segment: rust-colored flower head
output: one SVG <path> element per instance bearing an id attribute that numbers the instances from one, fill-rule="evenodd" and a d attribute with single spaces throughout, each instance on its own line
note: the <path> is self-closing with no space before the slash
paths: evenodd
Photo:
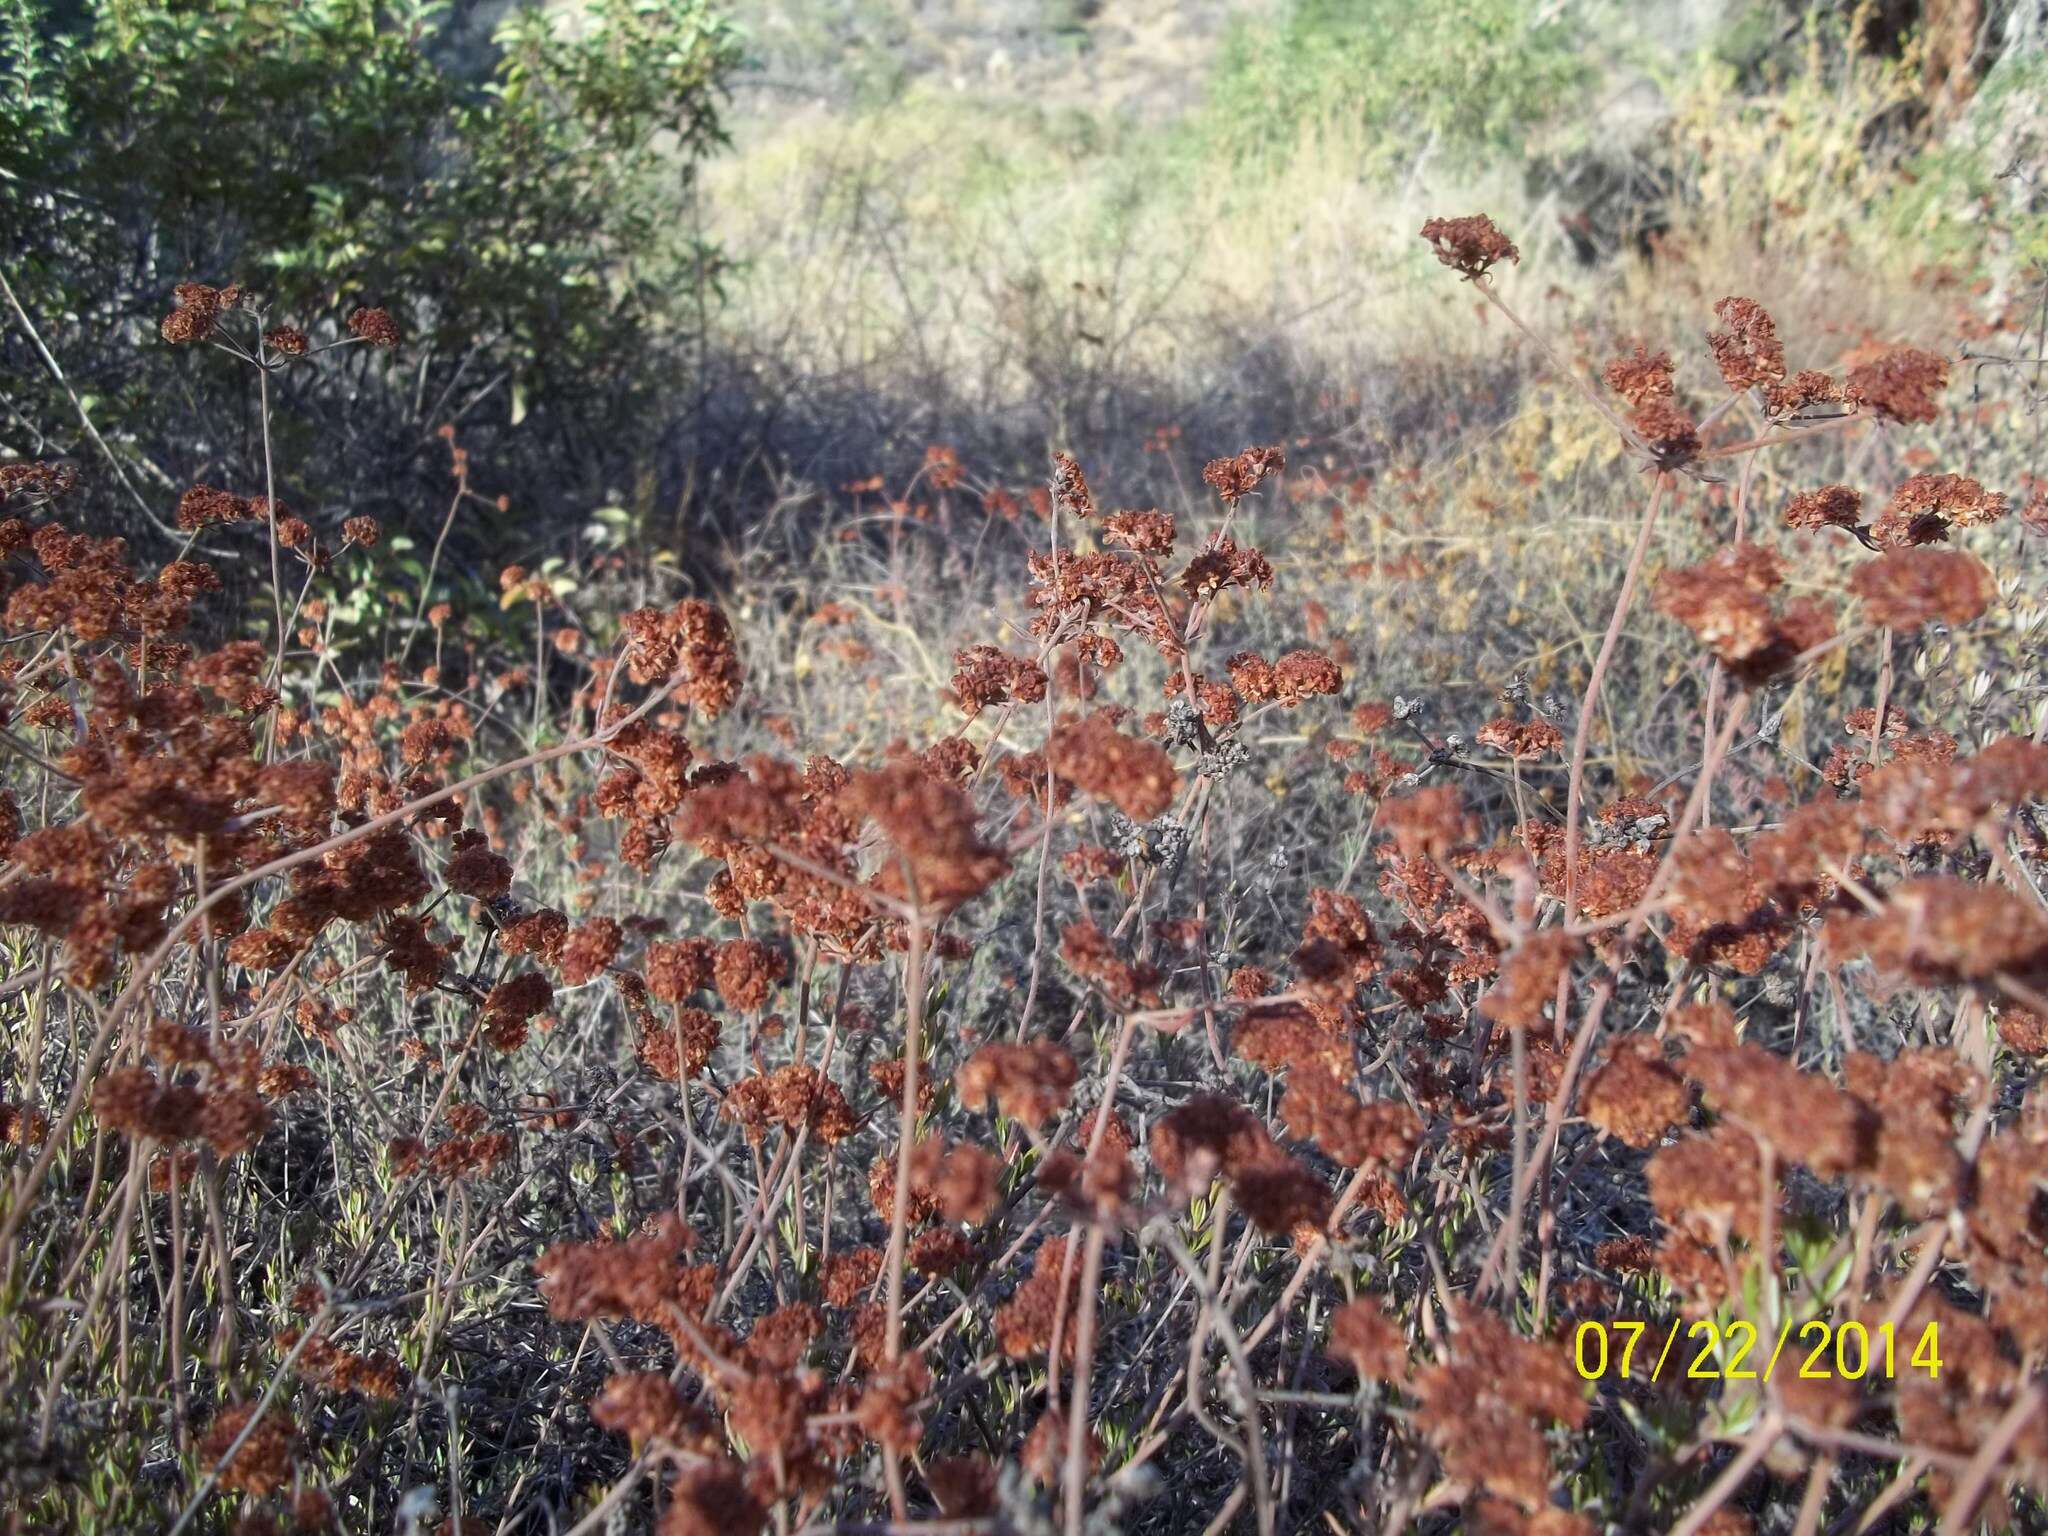
<path id="1" fill-rule="evenodd" d="M 568 939 L 569 927 L 566 919 L 561 913 L 549 908 L 541 908 L 512 921 L 501 930 L 500 942 L 507 954 L 518 956 L 535 956 L 551 964 L 557 962 Z"/>
<path id="2" fill-rule="evenodd" d="M 1084 920 L 1066 925 L 1061 932 L 1060 957 L 1073 972 L 1099 987 L 1112 1004 L 1120 1008 L 1161 1007 L 1160 987 L 1165 977 L 1151 962 L 1123 959 L 1108 936 L 1094 923 Z"/>
<path id="3" fill-rule="evenodd" d="M 1668 352 L 1650 353 L 1639 343 L 1630 356 L 1614 358 L 1604 368 L 1603 377 L 1608 386 L 1633 408 L 1640 408 L 1653 400 L 1673 398 L 1673 362 Z"/>
<path id="4" fill-rule="evenodd" d="M 1171 552 L 1175 539 L 1175 521 L 1172 514 L 1157 510 L 1127 510 L 1110 513 L 1103 521 L 1100 535 L 1105 543 L 1117 544 L 1143 555 L 1163 555 Z"/>
<path id="5" fill-rule="evenodd" d="M 1205 601 L 1214 598 L 1224 587 L 1235 586 L 1247 589 L 1271 587 L 1274 577 L 1273 568 L 1263 553 L 1256 548 L 1240 547 L 1228 536 L 1211 539 L 1181 573 L 1177 583 L 1191 597 Z"/>
<path id="6" fill-rule="evenodd" d="M 1079 464 L 1072 456 L 1062 452 L 1053 454 L 1053 471 L 1051 483 L 1051 493 L 1054 505 L 1061 511 L 1078 518 L 1086 519 L 1094 516 L 1097 510 L 1094 498 Z"/>
<path id="7" fill-rule="evenodd" d="M 991 1042 L 978 1048 L 956 1074 L 956 1083 L 962 1104 L 971 1109 L 984 1109 L 992 1103 L 1002 1114 L 1036 1129 L 1064 1108 L 1078 1073 L 1072 1055 L 1053 1042 L 1041 1039 L 1018 1044 Z"/>
<path id="8" fill-rule="evenodd" d="M 181 531 L 194 532 L 211 525 L 241 520 L 249 516 L 249 504 L 245 499 L 211 486 L 200 485 L 189 488 L 181 497 L 176 512 L 176 522 Z"/>
<path id="9" fill-rule="evenodd" d="M 1285 470 L 1284 449 L 1274 445 L 1247 449 L 1232 457 L 1211 460 L 1203 469 L 1203 478 L 1225 502 L 1233 506 L 1250 493 L 1268 476 Z"/>
<path id="10" fill-rule="evenodd" d="M 467 831 L 457 834 L 454 854 L 444 871 L 444 879 L 449 889 L 461 894 L 488 901 L 503 896 L 509 891 L 513 872 L 511 862 L 490 849 L 482 832 Z"/>
<path id="11" fill-rule="evenodd" d="M 1832 619 L 1816 599 L 1798 598 L 1777 609 L 1770 598 L 1783 581 L 1779 557 L 1761 546 L 1747 542 L 1729 547 L 1698 566 L 1666 571 L 1657 582 L 1656 606 L 1691 630 L 1736 676 L 1746 682 L 1759 682 L 1788 668 L 1800 655 L 1826 641 L 1834 632 Z"/>
<path id="12" fill-rule="evenodd" d="M 1178 781 L 1170 756 L 1156 743 L 1123 735 L 1117 730 L 1115 713 L 1101 709 L 1083 718 L 1063 714 L 1046 745 L 1046 759 L 1054 772 L 1086 792 L 1110 801 L 1133 820 L 1146 821 L 1165 813 L 1172 805 Z"/>
<path id="13" fill-rule="evenodd" d="M 264 341 L 269 350 L 281 357 L 292 358 L 304 357 L 309 351 L 308 339 L 303 331 L 288 325 L 282 325 L 265 332 Z"/>
<path id="14" fill-rule="evenodd" d="M 1509 757 L 1519 760 L 1531 760 L 1555 753 L 1563 746 L 1563 732 L 1550 721 L 1538 717 L 1523 720 L 1501 717 L 1487 723 L 1476 732 L 1475 738 L 1480 744 L 1489 746 Z"/>
<path id="15" fill-rule="evenodd" d="M 364 306 L 353 310 L 347 317 L 347 327 L 351 335 L 373 345 L 389 349 L 397 347 L 401 338 L 398 326 L 391 314 L 385 308 Z"/>
<path id="16" fill-rule="evenodd" d="M 160 332 L 165 340 L 175 345 L 189 344 L 203 340 L 212 334 L 221 312 L 239 301 L 240 289 L 235 287 L 223 290 L 195 282 L 183 282 L 174 289 L 174 308 L 160 323 Z"/>
<path id="17" fill-rule="evenodd" d="M 698 1462 L 679 1475 L 669 1490 L 669 1503 L 659 1528 L 659 1536 L 731 1536 L 762 1530 L 770 1510 L 752 1488 L 743 1466 L 729 1460 Z"/>
<path id="18" fill-rule="evenodd" d="M 1879 415 L 1903 423 L 1933 422 L 1939 416 L 1938 396 L 1948 383 L 1948 363 L 1943 357 L 1913 348 L 1899 347 L 1850 369 L 1842 382 L 1843 397 Z"/>
<path id="19" fill-rule="evenodd" d="M 1009 655 L 995 646 L 979 645 L 955 652 L 955 672 L 951 681 L 952 691 L 963 712 L 971 718 L 992 705 L 1012 702 L 1029 703 L 1044 699 L 1048 680 L 1042 669 L 1030 660 Z"/>
<path id="20" fill-rule="evenodd" d="M 218 1485 L 227 1490 L 262 1497 L 286 1487 L 291 1481 L 297 1432 L 289 1413 L 274 1404 L 257 1420 L 255 1403 L 224 1407 L 216 1416 L 201 1441 L 200 1456 L 208 1467 L 218 1466 L 233 1448 L 234 1455 L 220 1472 Z M 242 1439 L 239 1449 L 234 1449 L 238 1438 Z"/>
<path id="21" fill-rule="evenodd" d="M 1990 981 L 2004 974 L 2036 989 L 2048 984 L 2048 920 L 2038 903 L 2001 885 L 1977 885 L 1947 875 L 1910 879 L 1891 889 L 1877 913 L 1840 914 L 1830 919 L 1826 931 L 1830 951 L 1847 959 L 1865 953 L 1882 969 L 1928 987 Z"/>
<path id="22" fill-rule="evenodd" d="M 2008 1003 L 1998 1009 L 1996 1024 L 2001 1039 L 2007 1047 L 2024 1055 L 2039 1057 L 2048 1056 L 2048 1017 L 2020 1005 Z"/>
<path id="23" fill-rule="evenodd" d="M 1290 1137 L 1315 1143 L 1334 1161 L 1353 1167 L 1375 1164 L 1397 1169 L 1408 1162 L 1420 1140 L 1422 1127 L 1414 1110 L 1400 1102 L 1363 1103 L 1332 1073 L 1312 1067 L 1294 1069 L 1280 1109 Z"/>
<path id="24" fill-rule="evenodd" d="M 1714 305 L 1714 313 L 1726 329 L 1709 333 L 1707 340 L 1716 365 L 1731 390 L 1740 391 L 1783 380 L 1786 370 L 1784 350 L 1771 317 L 1755 300 L 1728 296 Z"/>
<path id="25" fill-rule="evenodd" d="M 1331 1314 L 1328 1355 L 1348 1363 L 1364 1381 L 1404 1382 L 1409 1374 L 1408 1339 L 1399 1321 L 1389 1312 L 1383 1298 L 1364 1293 Z"/>
<path id="26" fill-rule="evenodd" d="M 1446 1473 L 1524 1508 L 1537 1509 L 1546 1505 L 1553 1474 L 1539 1424 L 1553 1418 L 1578 1428 L 1587 1416 L 1584 1386 L 1556 1346 L 1519 1337 L 1504 1323 L 1466 1302 L 1457 1306 L 1449 1360 L 1415 1371 L 1411 1389 L 1420 1403 L 1414 1420 L 1436 1448 Z"/>
<path id="27" fill-rule="evenodd" d="M 557 963 L 563 979 L 568 985 L 579 986 L 593 979 L 607 968 L 618 955 L 623 932 L 616 920 L 600 917 L 578 926 L 569 932 Z"/>
<path id="28" fill-rule="evenodd" d="M 976 1519 L 993 1515 L 997 1507 L 999 1476 L 997 1465 L 986 1455 L 970 1454 L 956 1457 L 935 1457 L 925 1463 L 924 1472 L 927 1484 L 942 1513 L 951 1520 Z"/>
<path id="29" fill-rule="evenodd" d="M 660 1372 L 631 1372 L 609 1376 L 599 1396 L 590 1405 L 591 1420 L 601 1427 L 626 1436 L 636 1447 L 654 1445 L 705 1455 L 715 1454 L 723 1442 L 707 1415 L 697 1408 Z"/>
<path id="30" fill-rule="evenodd" d="M 1213 1095 L 1198 1095 L 1160 1119 L 1153 1127 L 1149 1144 L 1154 1165 L 1172 1188 L 1196 1193 L 1220 1172 L 1230 1174 L 1272 1159 L 1278 1151 L 1257 1115 L 1229 1098 Z"/>
<path id="31" fill-rule="evenodd" d="M 944 491 L 956 488 L 962 483 L 963 471 L 957 452 L 947 445 L 931 444 L 925 450 L 925 479 L 935 490 Z"/>
<path id="32" fill-rule="evenodd" d="M 0 463 L 0 504 L 13 497 L 21 497 L 34 504 L 46 504 L 59 500 L 75 488 L 78 480 L 78 466 L 67 462 L 30 460 Z M 0 539 L 0 554 L 10 553 L 29 539 L 29 530 L 25 524 L 11 520 L 7 526 L 13 531 Z"/>
<path id="33" fill-rule="evenodd" d="M 1655 1145 L 1671 1127 L 1681 1122 L 1688 1112 L 1689 1096 L 1679 1076 L 1665 1061 L 1662 1047 L 1652 1035 L 1630 1035 L 1617 1042 L 1605 1062 L 1588 1079 L 1579 1102 L 1588 1120 L 1600 1130 L 1637 1149 Z"/>
<path id="34" fill-rule="evenodd" d="M 1693 1049 L 1681 1063 L 1686 1076 L 1701 1084 L 1708 1108 L 1731 1117 L 1758 1138 L 1769 1142 L 1783 1160 L 1801 1162 L 1824 1178 L 1866 1165 L 1872 1156 L 1875 1124 L 1866 1107 L 1816 1074 L 1802 1070 L 1756 1043 L 1730 1047 Z"/>
<path id="35" fill-rule="evenodd" d="M 1425 223 L 1420 232 L 1421 237 L 1430 244 L 1438 260 L 1470 279 L 1482 278 L 1499 261 L 1519 264 L 1519 250 L 1486 215 L 1470 215 L 1456 218 L 1432 218 Z"/>
<path id="36" fill-rule="evenodd" d="M 1628 417 L 1629 424 L 1661 466 L 1676 467 L 1689 463 L 1698 456 L 1700 449 L 1697 425 L 1691 416 L 1671 399 L 1652 398 L 1635 408 Z"/>
<path id="37" fill-rule="evenodd" d="M 1064 1477 L 1070 1440 L 1067 1415 L 1060 1407 L 1050 1406 L 1040 1415 L 1018 1452 L 1018 1461 L 1025 1471 L 1044 1486 L 1057 1488 Z M 1084 1430 L 1084 1474 L 1092 1478 L 1099 1466 L 1103 1450 L 1102 1441 L 1093 1427 Z"/>
<path id="38" fill-rule="evenodd" d="M 1468 810 L 1456 785 L 1437 785 L 1382 802 L 1381 818 L 1404 858 L 1447 858 L 1458 848 L 1474 840 L 1478 824 Z"/>
<path id="39" fill-rule="evenodd" d="M 1581 941 L 1560 929 L 1543 929 L 1529 934 L 1511 949 L 1501 963 L 1498 981 L 1478 1003 L 1483 1014 L 1506 1027 L 1549 1033 L 1549 1021 L 1545 1011 L 1555 1003 L 1559 980 L 1584 948 Z"/>
<path id="40" fill-rule="evenodd" d="M 880 838 L 880 858 L 872 876 L 877 887 L 894 897 L 915 900 L 927 910 L 948 910 L 982 893 L 1007 870 L 1007 856 L 980 836 L 974 803 L 964 790 L 931 775 L 924 763 L 908 760 L 880 770 L 855 774 L 837 797 L 838 806 L 855 819 L 869 823 Z"/>
<path id="41" fill-rule="evenodd" d="M 684 669 L 684 679 L 676 689 L 677 696 L 693 704 L 706 719 L 715 719 L 731 706 L 742 687 L 742 670 L 736 638 L 724 613 L 709 603 L 687 598 L 670 611 L 669 620 Z"/>
<path id="42" fill-rule="evenodd" d="M 1079 1255 L 1065 1237 L 1052 1237 L 1042 1244 L 1033 1260 L 1031 1274 L 993 1315 L 992 1326 L 997 1341 L 1008 1358 L 1022 1360 L 1047 1353 L 1051 1349 L 1056 1318 L 1064 1316 L 1067 1324 L 1061 1332 L 1060 1349 L 1062 1361 L 1071 1359 L 1074 1346 L 1074 1304 L 1080 1277 Z"/>
<path id="43" fill-rule="evenodd" d="M 1275 700 L 1284 707 L 1292 708 L 1311 697 L 1336 695 L 1342 691 L 1343 679 L 1340 667 L 1324 652 L 1309 648 L 1301 648 L 1284 654 L 1273 664 L 1271 677 Z"/>
<path id="44" fill-rule="evenodd" d="M 872 1373 L 856 1408 L 857 1421 L 870 1439 L 896 1452 L 913 1451 L 923 1434 L 923 1421 L 915 1409 L 931 1390 L 931 1377 L 921 1355 L 910 1353 Z"/>
<path id="45" fill-rule="evenodd" d="M 730 1006 L 743 1012 L 755 1012 L 765 1007 L 789 972 L 788 956 L 781 950 L 759 940 L 735 939 L 718 946 L 713 963 L 714 982 L 721 998 Z"/>
<path id="46" fill-rule="evenodd" d="M 1863 500 L 1861 493 L 1846 485 L 1832 484 L 1795 494 L 1786 505 L 1783 516 L 1783 525 L 1789 529 L 1817 530 L 1833 527 L 1853 530 L 1858 527 Z"/>
<path id="47" fill-rule="evenodd" d="M 1996 590 L 1991 574 L 1977 558 L 1964 552 L 1926 548 L 1895 549 L 1860 565 L 1850 578 L 1850 588 L 1861 600 L 1866 621 L 1898 630 L 1913 630 L 1934 621 L 1957 626 L 1978 618 L 1988 606 Z"/>
<path id="48" fill-rule="evenodd" d="M 715 1017 L 701 1009 L 685 1007 L 677 1009 L 672 1022 L 652 1018 L 642 1024 L 636 1053 L 644 1068 L 657 1077 L 675 1083 L 697 1077 L 705 1070 L 721 1039 L 721 1026 Z"/>
<path id="49" fill-rule="evenodd" d="M 1766 414 L 1775 420 L 1789 419 L 1816 405 L 1840 403 L 1844 398 L 1842 386 L 1828 374 L 1820 370 L 1806 369 L 1798 372 L 1790 378 L 1767 385 L 1764 392 Z"/>
<path id="50" fill-rule="evenodd" d="M 1952 528 L 1982 526 L 2001 519 L 2010 508 L 2006 496 L 1988 491 L 1976 480 L 1959 474 L 1922 474 L 1911 475 L 1896 491 L 1883 516 L 1870 529 L 1874 544 L 1889 549 L 1946 542 Z"/>
<path id="51" fill-rule="evenodd" d="M 716 945 L 709 939 L 697 937 L 671 941 L 656 941 L 647 947 L 644 964 L 646 981 L 652 997 L 667 1003 L 678 1003 L 713 985 Z"/>
<path id="52" fill-rule="evenodd" d="M 1747 1131 L 1725 1122 L 1707 1133 L 1691 1133 L 1655 1153 L 1646 1169 L 1649 1196 L 1662 1220 L 1676 1231 L 1708 1244 L 1724 1239 L 1732 1232 L 1753 1236 L 1759 1231 L 1763 1188 L 1758 1144 Z"/>

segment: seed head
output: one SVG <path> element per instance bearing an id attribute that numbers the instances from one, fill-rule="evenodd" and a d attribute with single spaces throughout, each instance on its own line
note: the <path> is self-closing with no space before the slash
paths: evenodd
<path id="1" fill-rule="evenodd" d="M 347 327 L 352 335 L 375 346 L 390 348 L 396 348 L 401 340 L 399 327 L 387 309 L 379 307 L 358 307 L 347 316 Z"/>
<path id="2" fill-rule="evenodd" d="M 1783 380 L 1786 372 L 1784 350 L 1771 317 L 1755 300 L 1730 296 L 1714 305 L 1714 313 L 1726 329 L 1710 333 L 1707 339 L 1717 367 L 1731 390 L 1740 391 Z"/>
<path id="3" fill-rule="evenodd" d="M 1431 218 L 1421 229 L 1420 236 L 1430 244 L 1438 260 L 1470 279 L 1482 278 L 1495 264 L 1503 260 L 1519 264 L 1519 250 L 1486 215 L 1470 215 L 1456 218 Z"/>

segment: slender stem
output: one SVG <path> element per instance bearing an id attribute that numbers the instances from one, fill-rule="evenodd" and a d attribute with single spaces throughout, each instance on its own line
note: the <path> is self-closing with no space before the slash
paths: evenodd
<path id="1" fill-rule="evenodd" d="M 1672 478 L 1666 471 L 1657 476 L 1613 609 L 1591 672 L 1575 726 L 1568 785 L 1564 856 L 1565 880 L 1565 921 L 1572 922 L 1576 913 L 1577 869 L 1586 764 L 1593 720 L 1598 711 L 1602 690 L 1643 568 L 1659 513 L 1672 487 Z"/>
<path id="2" fill-rule="evenodd" d="M 889 1243 L 887 1287 L 888 1322 L 885 1354 L 892 1363 L 901 1356 L 903 1317 L 903 1275 L 917 1118 L 919 1079 L 924 937 L 921 924 L 913 919 L 906 971 L 906 1022 L 903 1055 L 903 1087 L 900 1134 Z"/>
<path id="3" fill-rule="evenodd" d="M 276 645 L 271 672 L 273 686 L 281 675 L 287 643 L 287 619 L 284 605 L 281 558 L 277 524 L 279 509 L 276 496 L 271 438 L 269 372 L 259 364 L 257 370 L 259 386 L 260 425 L 264 465 L 266 509 L 266 525 L 276 623 Z"/>
<path id="4" fill-rule="evenodd" d="M 1089 1394 L 1096 1329 L 1096 1307 L 1106 1235 L 1104 1226 L 1099 1220 L 1091 1225 L 1085 1244 L 1080 1282 L 1080 1308 L 1075 1337 L 1076 1352 L 1066 1429 L 1064 1503 L 1066 1536 L 1082 1536 L 1084 1525 L 1087 1448 L 1091 1427 L 1088 1417 Z"/>

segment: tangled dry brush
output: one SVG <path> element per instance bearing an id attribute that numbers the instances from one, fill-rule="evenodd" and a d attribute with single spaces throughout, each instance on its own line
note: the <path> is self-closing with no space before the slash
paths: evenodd
<path id="1" fill-rule="evenodd" d="M 1938 418 L 1949 365 L 1915 349 L 1873 349 L 1839 373 L 1794 369 L 1764 307 L 1739 297 L 1715 305 L 1713 399 L 1682 400 L 1672 357 L 1638 346 L 1577 387 L 1641 469 L 1630 558 L 1589 623 L 1606 626 L 1574 704 L 1518 690 L 1469 745 L 1425 730 L 1411 703 L 1352 697 L 1344 646 L 1228 654 L 1222 637 L 1277 584 L 1245 523 L 1286 466 L 1276 447 L 1209 464 L 1210 518 L 1105 508 L 1064 456 L 1039 500 L 1020 606 L 954 661 L 951 733 L 847 762 L 791 750 L 718 756 L 755 687 L 722 609 L 694 598 L 625 613 L 607 650 L 548 613 L 548 583 L 513 567 L 502 588 L 554 642 L 523 663 L 472 653 L 438 605 L 366 676 L 326 644 L 325 599 L 380 530 L 364 517 L 325 530 L 263 493 L 194 486 L 177 507 L 188 548 L 157 570 L 63 519 L 72 466 L 8 463 L 1 688 L 10 792 L 0 804 L 0 925 L 8 948 L 0 1455 L 13 1528 L 512 1531 L 1153 1530 L 1716 1531 L 2041 1526 L 2048 1443 L 2048 1102 L 2032 1089 L 2048 1040 L 2047 753 L 2038 731 L 1963 742 L 1922 712 L 1911 656 L 2000 603 L 1999 541 L 2048 519 L 1957 472 L 1805 488 L 1774 510 L 1752 494 L 1760 461 Z M 1315 850 L 1301 890 L 1225 842 L 1268 788 L 1248 766 L 1259 723 L 1315 732 L 1337 763 L 1355 840 Z M 1614 769 L 1609 681 L 1657 614 L 1697 638 L 1684 761 L 1659 783 Z M 236 291 L 184 285 L 162 335 L 268 377 L 340 346 L 403 347 L 390 315 L 360 310 L 318 344 Z M 1769 700 L 1846 657 L 1871 685 L 1802 786 L 1730 765 L 1771 731 Z M 1810 1327 L 1900 1342 L 1889 1363 L 1762 1377 L 1735 1344 Z M 1518 251 L 1487 219 L 1429 224 L 1438 257 L 1535 346 L 1492 278 Z M 264 593 L 260 636 L 221 640 L 205 546 L 241 562 Z M 1662 535 L 1691 500 L 1717 552 L 1659 572 Z M 1653 1382 L 1647 1358 L 1678 1322 L 1707 1323 L 1707 1340 Z"/>

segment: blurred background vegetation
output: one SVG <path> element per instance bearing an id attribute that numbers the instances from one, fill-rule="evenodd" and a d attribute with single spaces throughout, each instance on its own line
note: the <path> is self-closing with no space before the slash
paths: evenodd
<path id="1" fill-rule="evenodd" d="M 420 0 L 0 1 L 0 261 L 23 312 L 6 314 L 3 444 L 17 455 L 95 457 L 87 416 L 125 472 L 94 481 L 123 526 L 156 540 L 182 487 L 201 479 L 248 490 L 261 470 L 248 372 L 197 352 L 142 346 L 179 280 L 241 281 L 318 340 L 359 302 L 391 307 L 408 344 L 284 376 L 282 496 L 318 522 L 369 511 L 393 526 L 392 574 L 418 580 L 451 485 L 442 425 L 455 424 L 483 496 L 451 527 L 449 579 L 492 603 L 497 565 L 658 553 L 711 580 L 762 517 L 835 498 L 873 474 L 900 486 L 940 441 L 988 480 L 1029 485 L 1052 445 L 1072 449 L 1134 499 L 1166 500 L 1187 472 L 1157 434 L 1171 423 L 1189 464 L 1256 440 L 1293 438 L 1330 473 L 1368 471 L 1476 411 L 1507 419 L 1521 388 L 1412 235 L 1428 213 L 1484 207 L 1516 234 L 1554 317 L 1582 326 L 1589 351 L 1623 331 L 1690 337 L 1723 291 L 1770 291 L 1785 327 L 1841 350 L 1874 336 L 1955 349 L 1957 287 L 2022 292 L 2048 251 L 2048 199 L 2041 182 L 2048 29 L 2036 0 L 1441 0 L 780 0 L 605 0 L 533 10 Z"/>

